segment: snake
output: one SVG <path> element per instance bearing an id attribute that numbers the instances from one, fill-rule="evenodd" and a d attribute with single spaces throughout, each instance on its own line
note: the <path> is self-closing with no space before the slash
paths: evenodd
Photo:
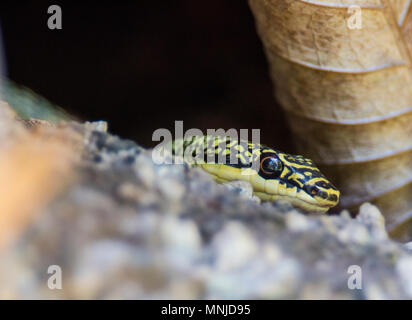
<path id="1" fill-rule="evenodd" d="M 288 202 L 293 206 L 308 212 L 324 213 L 338 204 L 340 193 L 334 185 L 322 174 L 313 161 L 300 155 L 292 155 L 266 146 L 266 145 L 253 143 L 242 139 L 234 139 L 224 136 L 203 135 L 174 140 L 172 144 L 172 155 L 184 156 L 185 162 L 191 166 L 200 168 L 209 174 L 219 183 L 227 183 L 238 180 L 249 182 L 253 189 L 253 194 L 264 201 L 273 201 L 283 200 Z"/>
<path id="2" fill-rule="evenodd" d="M 241 139 L 237 140 L 227 136 L 209 135 L 193 136 L 183 139 L 175 139 L 172 143 L 172 154 L 177 155 L 189 154 L 195 157 L 188 157 L 185 162 L 191 166 L 198 167 L 210 175 L 219 183 L 226 183 L 237 180 L 249 182 L 253 189 L 253 193 L 263 201 L 285 200 L 293 205 L 305 211 L 316 212 L 324 212 L 338 204 L 340 193 L 332 183 L 321 173 L 312 160 L 299 155 L 291 155 L 264 145 L 254 143 Z M 40 118 L 54 123 L 58 121 L 71 118 L 59 108 L 53 105 L 27 88 L 20 87 L 9 81 L 6 84 L 7 100 L 23 119 L 32 118 Z"/>

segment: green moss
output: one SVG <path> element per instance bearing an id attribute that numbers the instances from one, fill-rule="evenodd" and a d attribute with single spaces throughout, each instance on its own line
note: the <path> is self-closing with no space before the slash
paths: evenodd
<path id="1" fill-rule="evenodd" d="M 59 107 L 53 104 L 43 97 L 37 94 L 28 88 L 16 84 L 9 80 L 2 80 L 3 90 L 3 94 L 4 98 L 8 103 L 22 119 L 34 118 L 39 119 L 46 120 L 54 124 L 56 124 L 62 120 L 69 120 L 74 118 Z"/>

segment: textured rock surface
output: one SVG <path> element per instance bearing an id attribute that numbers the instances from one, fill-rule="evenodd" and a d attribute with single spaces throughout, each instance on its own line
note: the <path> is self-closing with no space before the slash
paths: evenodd
<path id="1" fill-rule="evenodd" d="M 395 243 L 388 238 L 381 213 L 373 205 L 363 204 L 357 218 L 353 220 L 345 210 L 338 216 L 306 216 L 285 204 L 259 203 L 252 195 L 248 185 L 233 182 L 230 186 L 218 185 L 205 172 L 180 165 L 154 165 L 150 150 L 144 150 L 133 142 L 120 139 L 104 132 L 104 123 L 83 125 L 71 124 L 83 137 L 81 160 L 77 161 L 74 169 L 77 177 L 61 194 L 48 203 L 12 244 L 2 251 L 0 269 L 0 298 L 7 298 L 231 298 L 293 298 L 316 299 L 320 298 L 349 299 L 412 298 L 412 246 Z M 50 265 L 60 265 L 63 275 L 62 290 L 50 290 L 47 285 L 50 276 L 47 272 Z M 361 266 L 362 273 L 362 290 L 348 289 L 348 268 L 353 265 Z"/>

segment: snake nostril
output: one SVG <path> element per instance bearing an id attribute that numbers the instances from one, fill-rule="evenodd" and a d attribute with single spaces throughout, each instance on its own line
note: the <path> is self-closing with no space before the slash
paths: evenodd
<path id="1" fill-rule="evenodd" d="M 332 195 L 329 195 L 327 199 L 331 201 L 337 202 L 338 200 L 338 196 L 334 194 L 330 194 Z"/>

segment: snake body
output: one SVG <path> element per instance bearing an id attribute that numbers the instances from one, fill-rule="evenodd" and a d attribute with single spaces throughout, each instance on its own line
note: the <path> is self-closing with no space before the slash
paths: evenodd
<path id="1" fill-rule="evenodd" d="M 199 167 L 214 177 L 217 182 L 224 183 L 236 180 L 246 181 L 250 183 L 256 196 L 265 201 L 286 200 L 293 205 L 306 211 L 319 212 L 325 212 L 339 202 L 339 192 L 333 185 L 319 170 L 311 160 L 299 155 L 291 155 L 260 144 L 256 144 L 243 140 L 232 139 L 227 137 L 204 135 L 206 136 L 193 136 L 189 138 L 175 140 L 172 145 L 172 154 L 183 156 L 186 162 L 193 166 Z"/>

